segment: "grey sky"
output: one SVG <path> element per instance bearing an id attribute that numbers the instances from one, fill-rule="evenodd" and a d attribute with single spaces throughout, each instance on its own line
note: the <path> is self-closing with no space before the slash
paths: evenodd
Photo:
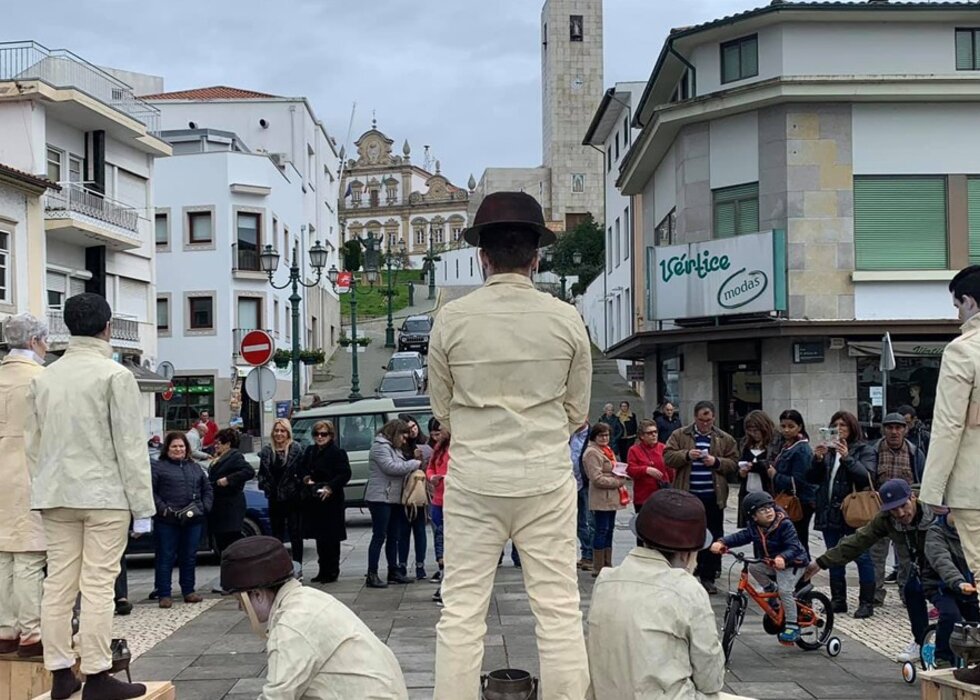
<path id="1" fill-rule="evenodd" d="M 376 109 L 379 127 L 400 145 L 408 137 L 416 163 L 421 163 L 423 144 L 430 144 L 446 175 L 459 185 L 489 166 L 535 166 L 541 162 L 541 129 L 539 20 L 543 0 L 380 0 L 353 2 L 338 0 L 172 0 L 150 4 L 121 0 L 49 0 L 39 3 L 6 3 L 0 36 L 2 40 L 35 39 L 49 48 L 68 48 L 93 63 L 164 76 L 167 90 L 226 85 L 285 95 L 309 97 L 317 114 L 340 144 L 346 140 L 352 102 L 357 101 L 352 140 L 370 126 L 371 111 Z M 764 0 L 605 0 L 605 83 L 647 79 L 668 30 L 768 3 Z"/>

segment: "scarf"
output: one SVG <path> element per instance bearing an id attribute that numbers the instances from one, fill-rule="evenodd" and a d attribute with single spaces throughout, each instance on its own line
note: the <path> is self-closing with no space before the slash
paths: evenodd
<path id="1" fill-rule="evenodd" d="M 911 463 L 909 451 L 904 443 L 898 451 L 894 451 L 882 440 L 879 450 L 877 473 L 877 483 L 879 487 L 887 481 L 894 478 L 902 479 L 911 484 L 917 482 Z"/>
<path id="2" fill-rule="evenodd" d="M 609 446 L 600 446 L 600 449 L 607 458 L 614 464 L 617 462 L 617 458 L 615 454 Z"/>

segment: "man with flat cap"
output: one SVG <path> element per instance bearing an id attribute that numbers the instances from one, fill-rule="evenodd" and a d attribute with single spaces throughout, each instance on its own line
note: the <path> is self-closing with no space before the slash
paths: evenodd
<path id="1" fill-rule="evenodd" d="M 486 283 L 482 288 L 443 307 L 436 317 L 429 348 L 429 389 L 434 416 L 454 436 L 444 498 L 445 577 L 442 594 L 445 606 L 437 630 L 435 700 L 475 700 L 478 696 L 488 607 L 500 551 L 509 538 L 521 554 L 524 579 L 536 625 L 543 700 L 583 700 L 589 681 L 576 569 L 577 490 L 569 462 L 569 438 L 585 420 L 589 404 L 592 365 L 588 337 L 575 307 L 534 289 L 531 278 L 538 265 L 538 248 L 555 243 L 555 234 L 545 227 L 541 206 L 526 193 L 498 192 L 485 197 L 463 238 L 477 248 Z"/>
<path id="2" fill-rule="evenodd" d="M 267 638 L 268 672 L 259 700 L 351 700 L 407 700 L 408 694 L 399 664 L 394 655 L 351 610 L 327 593 L 304 586 L 295 578 L 293 560 L 279 539 L 272 537 L 257 536 L 240 540 L 227 547 L 221 559 L 221 583 L 224 590 L 237 595 L 255 633 Z"/>
<path id="3" fill-rule="evenodd" d="M 595 582 L 588 620 L 588 647 L 593 697 L 602 700 L 606 698 L 724 700 L 737 700 L 737 696 L 724 693 L 725 660 L 708 594 L 688 569 L 696 563 L 697 553 L 711 544 L 703 502 L 690 492 L 671 489 L 654 492 L 631 522 L 631 528 L 641 543 L 632 550 L 620 566 L 604 569 Z"/>

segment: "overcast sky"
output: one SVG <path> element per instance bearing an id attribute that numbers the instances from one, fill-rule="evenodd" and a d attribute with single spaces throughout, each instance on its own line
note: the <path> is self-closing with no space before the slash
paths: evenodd
<path id="1" fill-rule="evenodd" d="M 5 3 L 0 31 L 1 40 L 33 39 L 50 48 L 68 48 L 92 63 L 164 76 L 167 91 L 223 84 L 286 96 L 306 96 L 339 144 L 346 142 L 352 104 L 357 103 L 351 140 L 370 127 L 372 110 L 376 110 L 379 127 L 400 146 L 406 137 L 412 143 L 414 162 L 422 163 L 422 144 L 430 144 L 446 175 L 463 187 L 471 172 L 478 178 L 487 166 L 533 166 L 541 164 L 540 36 L 539 25 L 542 0 L 361 0 L 174 0 L 144 4 L 129 0 L 44 0 Z M 766 0 L 604 0 L 605 83 L 647 79 L 669 29 L 696 23 L 766 4 Z"/>

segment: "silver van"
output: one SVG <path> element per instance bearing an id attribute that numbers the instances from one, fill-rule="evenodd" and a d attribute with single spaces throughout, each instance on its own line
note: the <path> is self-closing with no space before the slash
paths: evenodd
<path id="1" fill-rule="evenodd" d="M 364 496 L 369 470 L 369 452 L 375 436 L 386 422 L 395 418 L 400 414 L 409 414 L 417 420 L 423 432 L 427 431 L 428 422 L 432 416 L 428 395 L 408 398 L 370 398 L 352 402 L 348 401 L 327 403 L 296 413 L 292 420 L 294 439 L 304 446 L 312 443 L 311 433 L 313 425 L 320 420 L 330 421 L 335 428 L 337 445 L 347 452 L 352 470 L 352 477 L 345 489 L 346 507 L 361 507 L 365 505 Z"/>

